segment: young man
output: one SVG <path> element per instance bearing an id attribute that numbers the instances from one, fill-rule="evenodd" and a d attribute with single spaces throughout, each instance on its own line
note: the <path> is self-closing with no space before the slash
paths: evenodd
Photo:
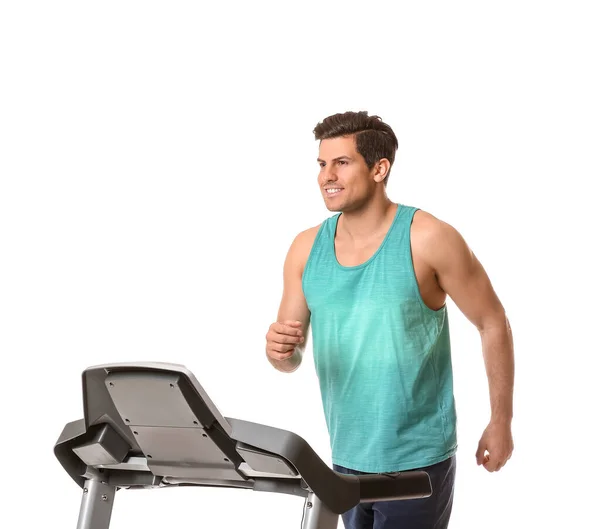
<path id="1" fill-rule="evenodd" d="M 320 141 L 318 183 L 327 209 L 337 213 L 320 224 L 298 234 L 285 259 L 283 294 L 277 318 L 266 335 L 267 360 L 279 371 L 291 373 L 300 366 L 309 324 L 312 328 L 314 360 L 331 443 L 334 470 L 343 473 L 382 473 L 424 468 L 431 477 L 433 495 L 424 499 L 360 504 L 342 515 L 346 529 L 447 528 L 452 506 L 455 474 L 456 422 L 446 297 L 450 297 L 480 333 L 489 385 L 491 416 L 476 451 L 476 461 L 490 472 L 499 471 L 511 456 L 513 445 L 511 430 L 514 368 L 512 335 L 507 317 L 486 273 L 460 234 L 450 225 L 417 208 L 391 202 L 385 190 L 398 145 L 394 131 L 377 116 L 368 116 L 366 112 L 349 112 L 329 116 L 315 127 L 315 138 Z"/>

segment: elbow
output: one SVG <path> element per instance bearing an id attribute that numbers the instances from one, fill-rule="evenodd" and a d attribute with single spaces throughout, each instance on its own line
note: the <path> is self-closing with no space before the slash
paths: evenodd
<path id="1" fill-rule="evenodd" d="M 511 333 L 511 329 L 509 320 L 504 310 L 502 310 L 481 319 L 480 321 L 476 322 L 476 326 L 481 335 L 483 336 L 487 334 L 501 332 Z"/>

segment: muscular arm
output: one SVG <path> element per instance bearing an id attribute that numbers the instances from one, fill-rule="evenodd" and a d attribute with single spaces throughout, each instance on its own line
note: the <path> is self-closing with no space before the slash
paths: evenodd
<path id="1" fill-rule="evenodd" d="M 283 292 L 277 316 L 277 322 L 281 323 L 288 322 L 300 322 L 298 328 L 302 333 L 304 339 L 303 343 L 296 345 L 292 356 L 282 360 L 277 360 L 267 356 L 270 363 L 278 370 L 284 372 L 293 372 L 300 366 L 306 345 L 306 339 L 310 323 L 310 313 L 304 295 L 302 287 L 302 275 L 315 235 L 315 227 L 299 234 L 294 240 L 288 251 L 284 264 L 283 283 Z"/>
<path id="2" fill-rule="evenodd" d="M 477 328 L 481 336 L 484 360 L 489 386 L 491 413 L 491 422 L 511 423 L 513 413 L 514 359 L 512 332 L 505 311 L 482 265 L 467 245 L 462 236 L 451 226 L 425 213 L 421 215 L 418 241 L 419 251 L 423 258 L 433 269 L 440 287 L 448 294 L 462 312 Z"/>

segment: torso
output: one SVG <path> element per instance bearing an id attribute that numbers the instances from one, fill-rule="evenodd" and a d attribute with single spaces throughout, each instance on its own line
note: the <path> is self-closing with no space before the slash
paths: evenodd
<path id="1" fill-rule="evenodd" d="M 438 284 L 434 269 L 425 262 L 420 256 L 420 248 L 426 243 L 424 226 L 425 222 L 431 222 L 431 214 L 419 210 L 415 213 L 411 229 L 411 249 L 415 273 L 421 296 L 425 304 L 433 310 L 437 310 L 443 306 L 446 300 L 446 294 Z M 382 227 L 381 232 L 374 234 L 372 238 L 358 246 L 348 238 L 345 238 L 338 233 L 335 238 L 335 250 L 337 261 L 343 266 L 358 266 L 371 258 L 381 245 L 389 228 L 389 224 Z M 305 264 L 319 229 L 320 225 L 309 229 L 305 232 L 304 245 Z"/>

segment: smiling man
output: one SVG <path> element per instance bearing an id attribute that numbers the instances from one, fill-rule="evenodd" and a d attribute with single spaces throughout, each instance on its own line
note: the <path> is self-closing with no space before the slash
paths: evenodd
<path id="1" fill-rule="evenodd" d="M 266 334 L 266 352 L 269 362 L 281 372 L 293 372 L 301 365 L 307 331 L 312 328 L 314 361 L 331 444 L 334 471 L 351 474 L 382 473 L 419 469 L 428 471 L 434 492 L 430 498 L 360 504 L 342 516 L 346 529 L 446 529 L 452 509 L 457 449 L 456 422 L 448 315 L 446 301 L 448 295 L 480 333 L 490 393 L 490 420 L 475 451 L 476 462 L 492 473 L 501 469 L 513 453 L 512 422 L 514 365 L 512 336 L 508 319 L 484 269 L 456 228 L 418 208 L 391 201 L 385 190 L 398 146 L 396 135 L 378 116 L 370 116 L 365 112 L 348 112 L 327 117 L 313 129 L 319 144 L 319 188 L 327 209 L 337 213 L 296 236 L 285 259 L 283 293 L 277 318 Z"/>

